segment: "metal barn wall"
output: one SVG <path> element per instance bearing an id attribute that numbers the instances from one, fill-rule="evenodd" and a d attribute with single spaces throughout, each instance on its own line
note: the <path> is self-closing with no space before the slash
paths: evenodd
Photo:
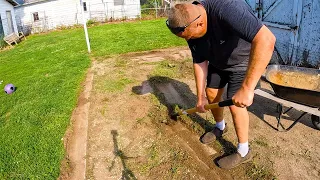
<path id="1" fill-rule="evenodd" d="M 281 57 L 285 64 L 308 66 L 319 67 L 320 65 L 320 0 L 245 0 L 252 8 L 258 17 L 267 25 L 277 38 L 276 49 Z"/>

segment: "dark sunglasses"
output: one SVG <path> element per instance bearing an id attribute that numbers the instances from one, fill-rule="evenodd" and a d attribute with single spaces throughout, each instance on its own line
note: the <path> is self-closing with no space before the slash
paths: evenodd
<path id="1" fill-rule="evenodd" d="M 171 27 L 169 24 L 168 18 L 166 21 L 166 24 L 169 29 L 173 34 L 177 34 L 185 31 L 185 27 L 186 28 L 192 23 L 198 19 L 201 15 L 200 15 L 188 24 L 182 27 Z"/>

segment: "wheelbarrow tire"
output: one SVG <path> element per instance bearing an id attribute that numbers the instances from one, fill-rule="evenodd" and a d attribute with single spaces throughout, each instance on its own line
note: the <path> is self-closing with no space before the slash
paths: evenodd
<path id="1" fill-rule="evenodd" d="M 320 117 L 315 115 L 311 115 L 311 118 L 312 122 L 316 129 L 320 130 Z"/>

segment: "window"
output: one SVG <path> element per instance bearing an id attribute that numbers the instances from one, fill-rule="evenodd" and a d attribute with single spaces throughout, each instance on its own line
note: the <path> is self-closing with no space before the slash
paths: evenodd
<path id="1" fill-rule="evenodd" d="M 83 7 L 84 11 L 87 11 L 87 7 L 86 2 L 83 2 Z"/>
<path id="2" fill-rule="evenodd" d="M 34 23 L 36 21 L 39 21 L 39 17 L 38 12 L 36 12 L 34 13 L 33 14 Z"/>

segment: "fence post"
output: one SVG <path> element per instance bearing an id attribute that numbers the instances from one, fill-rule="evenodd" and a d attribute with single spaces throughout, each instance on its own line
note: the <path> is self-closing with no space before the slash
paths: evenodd
<path id="1" fill-rule="evenodd" d="M 89 38 L 88 34 L 87 27 L 85 19 L 84 11 L 83 6 L 83 2 L 84 1 L 80 0 L 80 4 L 82 15 L 83 22 L 85 34 L 86 41 L 88 50 L 88 53 L 91 53 L 91 50 Z"/>
<path id="2" fill-rule="evenodd" d="M 155 6 L 155 7 L 156 19 L 157 17 L 157 1 L 155 0 L 155 4 L 154 2 Z"/>
<path id="3" fill-rule="evenodd" d="M 140 9 L 140 16 L 139 14 L 140 21 L 142 18 L 142 10 L 141 6 L 137 5 L 137 11 L 139 12 Z"/>
<path id="4" fill-rule="evenodd" d="M 110 18 L 109 17 L 109 7 L 108 2 L 105 2 L 106 8 L 106 14 L 107 20 L 108 22 Z M 110 16 L 111 16 L 111 15 L 110 14 Z"/>
<path id="5" fill-rule="evenodd" d="M 105 22 L 107 18 L 106 11 L 106 7 L 105 2 L 103 2 L 104 10 L 104 20 Z"/>
<path id="6" fill-rule="evenodd" d="M 91 19 L 91 6 L 89 1 L 88 5 L 89 17 L 90 21 Z"/>

